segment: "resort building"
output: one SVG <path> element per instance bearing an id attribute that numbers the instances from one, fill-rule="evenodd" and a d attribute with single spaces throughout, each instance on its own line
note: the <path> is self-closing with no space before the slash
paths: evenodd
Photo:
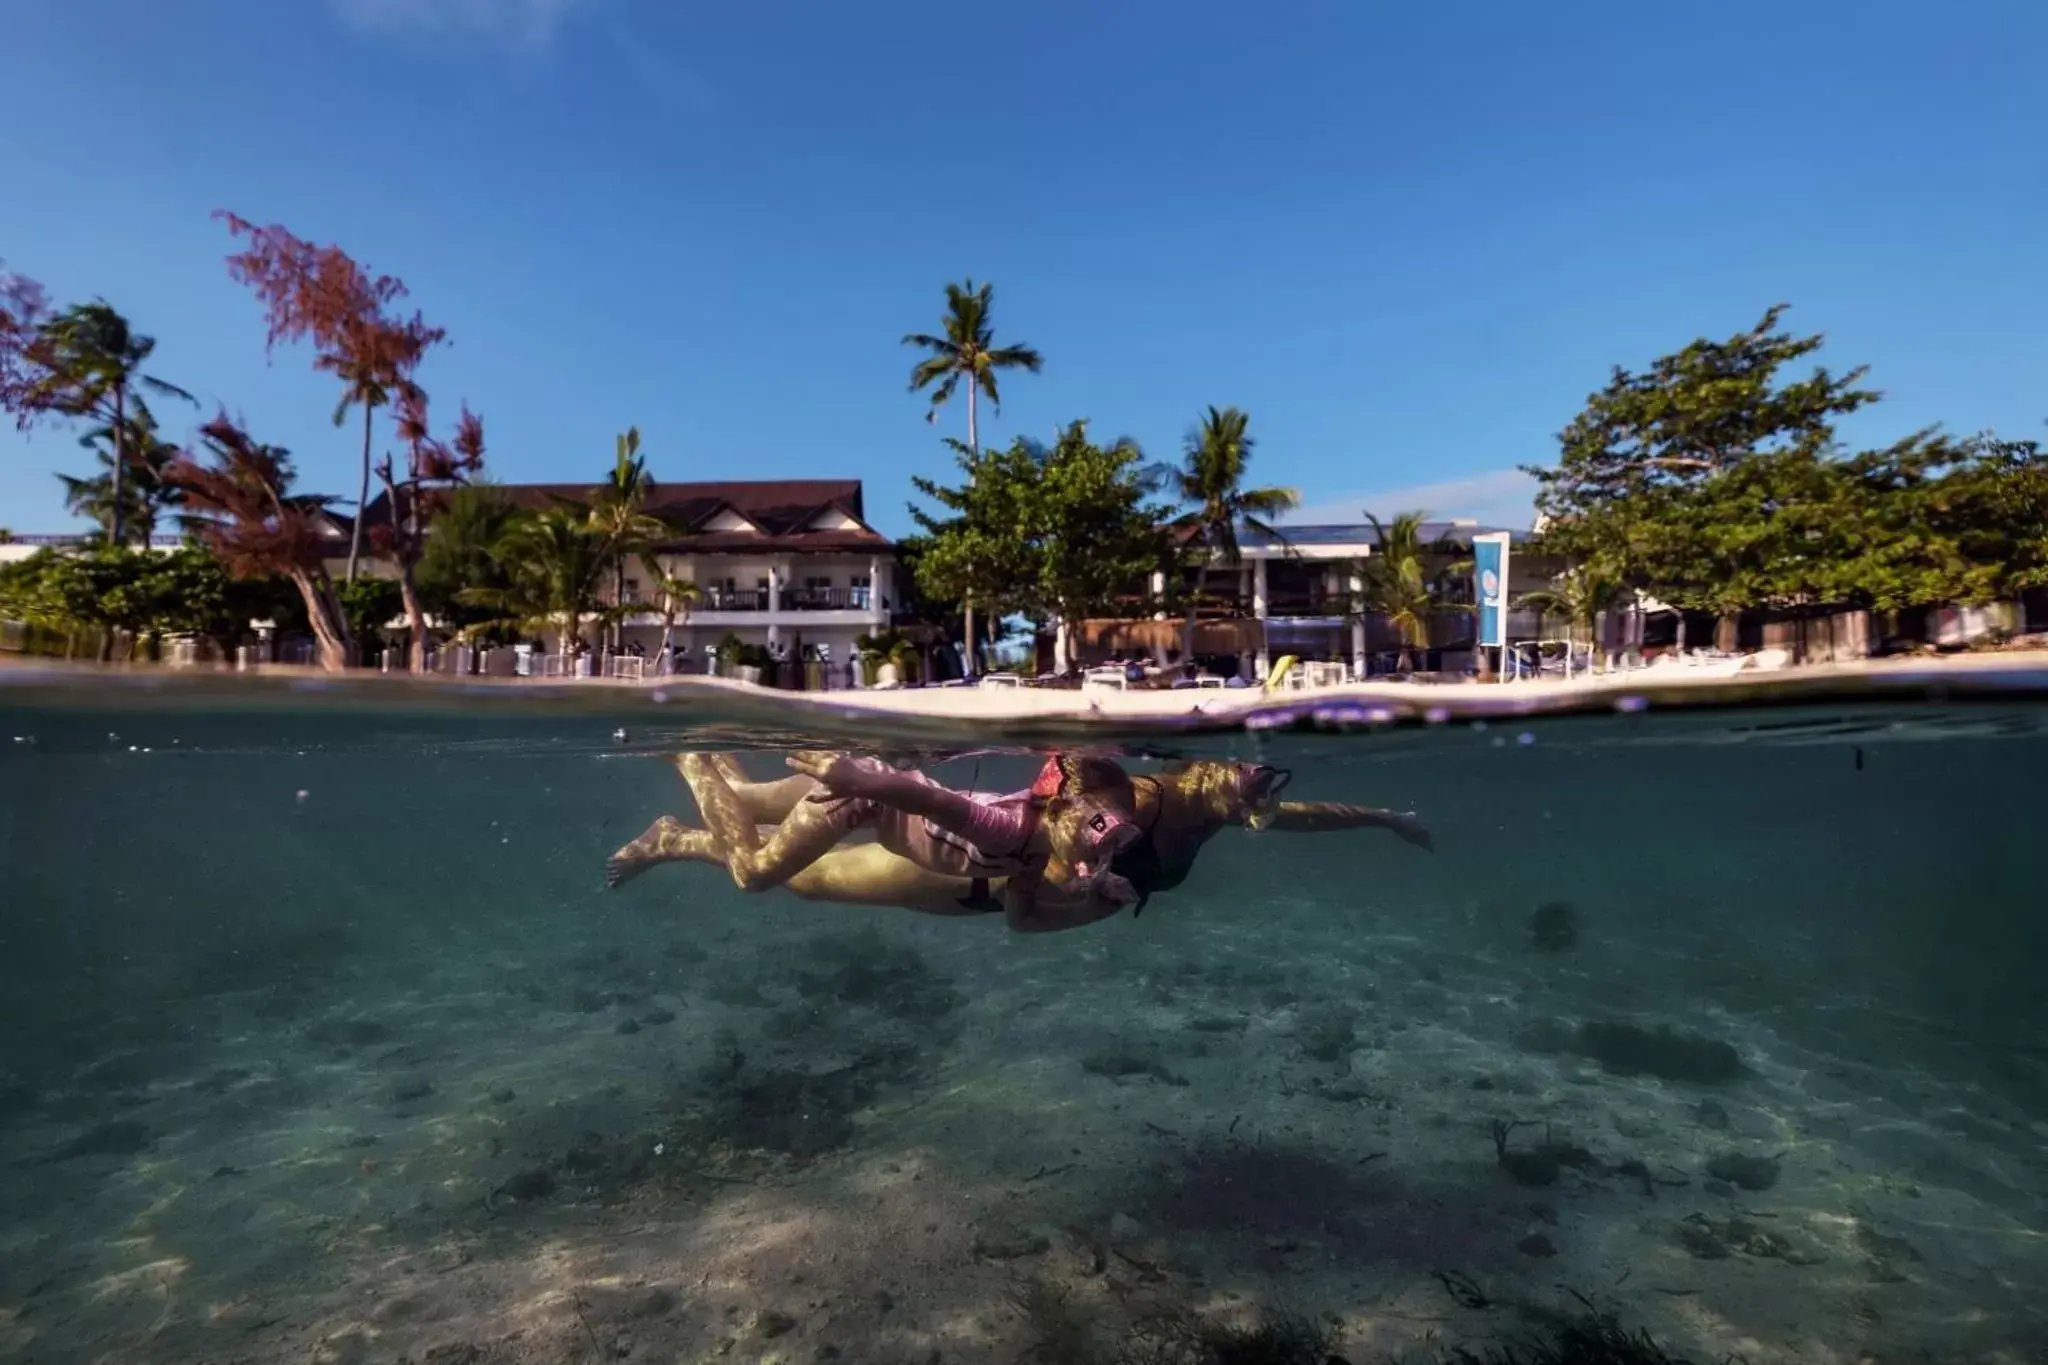
<path id="1" fill-rule="evenodd" d="M 674 624 L 678 671 L 702 672 L 711 652 L 730 636 L 788 660 L 823 660 L 840 667 L 851 658 L 857 638 L 887 628 L 898 593 L 896 546 L 864 521 L 862 482 L 856 479 L 658 483 L 643 510 L 672 530 L 653 550 L 664 575 L 695 583 L 701 596 Z M 590 484 L 497 484 L 515 505 L 535 510 L 590 498 Z M 621 642 L 625 649 L 654 659 L 663 636 L 663 616 L 649 611 L 627 618 Z M 625 600 L 655 603 L 660 595 L 636 559 L 627 564 Z M 379 493 L 363 512 L 373 527 L 389 517 L 387 495 Z M 616 585 L 605 584 L 604 601 L 614 601 Z"/>
<path id="2" fill-rule="evenodd" d="M 1336 666 L 1353 678 L 1394 671 L 1405 648 L 1400 634 L 1382 617 L 1359 610 L 1366 562 L 1378 551 L 1377 538 L 1370 523 L 1283 526 L 1281 538 L 1240 532 L 1241 564 L 1233 570 L 1217 560 L 1205 575 L 1191 570 L 1184 585 L 1203 599 L 1192 651 L 1204 670 L 1226 677 L 1261 678 L 1285 655 Z M 1457 672 L 1470 663 L 1475 631 L 1470 574 L 1452 572 L 1457 562 L 1470 559 L 1472 536 L 1507 530 L 1458 519 L 1426 523 L 1420 530 L 1424 544 L 1443 544 L 1445 553 L 1430 556 L 1446 607 L 1429 622 L 1426 647 L 1405 649 L 1415 669 Z M 1158 608 L 1167 598 L 1163 575 L 1154 575 L 1147 593 L 1133 592 L 1131 616 L 1081 622 L 1077 634 L 1080 665 L 1145 658 L 1163 665 L 1179 662 L 1186 616 Z M 1511 552 L 1509 598 L 1545 585 L 1563 567 L 1562 562 Z M 1534 612 L 1510 612 L 1509 639 L 1536 639 L 1539 633 Z M 1530 531 L 1509 530 L 1511 548 L 1530 542 Z"/>

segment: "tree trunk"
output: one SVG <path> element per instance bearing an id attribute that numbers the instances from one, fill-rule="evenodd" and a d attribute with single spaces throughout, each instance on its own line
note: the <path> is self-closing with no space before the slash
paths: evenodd
<path id="1" fill-rule="evenodd" d="M 126 456 L 125 441 L 125 404 L 124 385 L 117 384 L 114 389 L 115 415 L 112 436 L 114 450 L 112 475 L 113 503 L 110 521 L 110 545 L 123 546 Z"/>
<path id="2" fill-rule="evenodd" d="M 350 650 L 350 636 L 336 600 L 305 570 L 293 570 L 290 577 L 300 592 L 306 608 L 309 622 L 317 641 L 323 670 L 338 672 L 346 669 Z"/>
<path id="3" fill-rule="evenodd" d="M 408 622 L 411 650 L 408 670 L 414 674 L 426 673 L 426 654 L 428 627 L 415 585 L 413 567 L 407 556 L 401 555 L 399 561 L 401 595 Z"/>
<path id="4" fill-rule="evenodd" d="M 1200 601 L 1206 590 L 1209 579 L 1209 567 L 1206 562 L 1199 568 L 1196 587 L 1182 628 L 1181 666 L 1187 678 L 1196 677 L 1195 648 L 1199 621 Z"/>
<path id="5" fill-rule="evenodd" d="M 346 582 L 353 583 L 356 579 L 362 539 L 363 518 L 368 497 L 371 463 L 373 405 L 366 398 L 363 405 L 365 410 L 364 436 L 358 499 L 351 534 L 346 570 Z M 397 510 L 395 504 L 392 511 L 395 519 Z"/>
<path id="6" fill-rule="evenodd" d="M 966 677 L 975 676 L 974 657 L 975 651 L 973 606 L 971 592 L 964 597 L 964 631 L 965 653 L 963 664 Z M 977 376 L 970 372 L 967 402 L 968 430 L 968 446 L 978 455 L 977 411 L 976 404 Z"/>
<path id="7" fill-rule="evenodd" d="M 1685 611 L 1679 610 L 1676 628 L 1675 651 L 1682 662 L 1686 651 L 1687 637 L 1687 625 Z"/>

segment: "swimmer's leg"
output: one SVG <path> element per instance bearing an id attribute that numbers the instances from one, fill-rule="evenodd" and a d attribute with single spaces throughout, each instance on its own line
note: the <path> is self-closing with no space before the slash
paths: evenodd
<path id="1" fill-rule="evenodd" d="M 926 914 L 961 916 L 992 913 L 1003 884 L 1000 878 L 992 883 L 943 876 L 927 870 L 876 843 L 865 843 L 834 848 L 788 879 L 786 888 L 807 900 L 856 905 L 900 908 Z"/>
<path id="2" fill-rule="evenodd" d="M 757 825 L 779 825 L 796 809 L 797 805 L 818 788 L 817 780 L 802 774 L 793 774 L 778 780 L 762 782 L 751 779 L 731 754 L 713 753 L 703 755 L 723 777 L 736 798 Z M 681 767 L 679 754 L 676 766 Z"/>
<path id="3" fill-rule="evenodd" d="M 606 861 L 605 886 L 615 890 L 659 863 L 678 861 L 699 861 L 725 865 L 725 855 L 709 831 L 685 826 L 673 816 L 664 815 L 637 838 L 622 847 Z"/>
<path id="4" fill-rule="evenodd" d="M 683 754 L 677 764 L 695 796 L 706 825 L 725 854 L 726 864 L 735 884 L 745 891 L 758 891 L 782 884 L 837 845 L 868 812 L 861 803 L 846 801 L 827 804 L 799 801 L 764 841 L 752 815 L 713 760 L 702 754 Z"/>

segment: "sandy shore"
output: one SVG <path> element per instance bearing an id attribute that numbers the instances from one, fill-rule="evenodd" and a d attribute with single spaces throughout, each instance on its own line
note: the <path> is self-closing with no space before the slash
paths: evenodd
<path id="1" fill-rule="evenodd" d="M 497 708 L 609 712 L 657 707 L 677 711 L 710 710 L 725 722 L 807 727 L 834 732 L 878 725 L 893 733 L 976 733 L 1041 738 L 1092 730 L 1222 731 L 1297 725 L 1331 728 L 1657 708 L 1784 704 L 1866 698 L 2028 696 L 2048 692 L 2048 650 L 1821 665 L 1716 677 L 1679 668 L 1642 670 L 1572 680 L 1482 684 L 1369 683 L 1271 694 L 1257 689 L 1140 691 L 957 687 L 803 693 L 696 675 L 643 681 L 413 677 L 278 666 L 237 673 L 152 668 L 113 668 L 0 658 L 0 696 L 27 705 L 99 704 L 138 694 L 154 707 L 196 698 L 213 705 L 227 696 L 262 704 L 300 705 L 316 693 L 324 703 L 430 710 Z"/>

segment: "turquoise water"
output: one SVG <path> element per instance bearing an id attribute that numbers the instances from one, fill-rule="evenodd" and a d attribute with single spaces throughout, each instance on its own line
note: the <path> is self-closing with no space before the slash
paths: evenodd
<path id="1" fill-rule="evenodd" d="M 1316 1344 L 1284 1359 L 1427 1360 L 1549 1339 L 1591 1310 L 1694 1361 L 2039 1361 L 2048 1345 L 2048 1011 L 2040 703 L 1848 703 L 1353 731 L 1100 739 L 1137 773 L 1189 756 L 1257 757 L 1295 770 L 1289 797 L 1414 809 L 1435 835 L 1430 853 L 1378 832 L 1218 834 L 1187 883 L 1130 916 L 1066 934 L 1011 936 L 1000 923 L 742 894 L 717 868 L 678 863 L 606 893 L 604 858 L 663 813 L 697 819 L 667 754 L 715 747 L 765 778 L 791 743 L 838 739 L 602 700 L 536 712 L 344 708 L 313 695 L 157 704 L 131 695 L 0 704 L 0 1359 L 32 1361 L 1238 1360 L 1159 1323 L 1298 1324 Z M 909 753 L 955 786 L 1025 786 L 1038 758 L 924 734 Z"/>

